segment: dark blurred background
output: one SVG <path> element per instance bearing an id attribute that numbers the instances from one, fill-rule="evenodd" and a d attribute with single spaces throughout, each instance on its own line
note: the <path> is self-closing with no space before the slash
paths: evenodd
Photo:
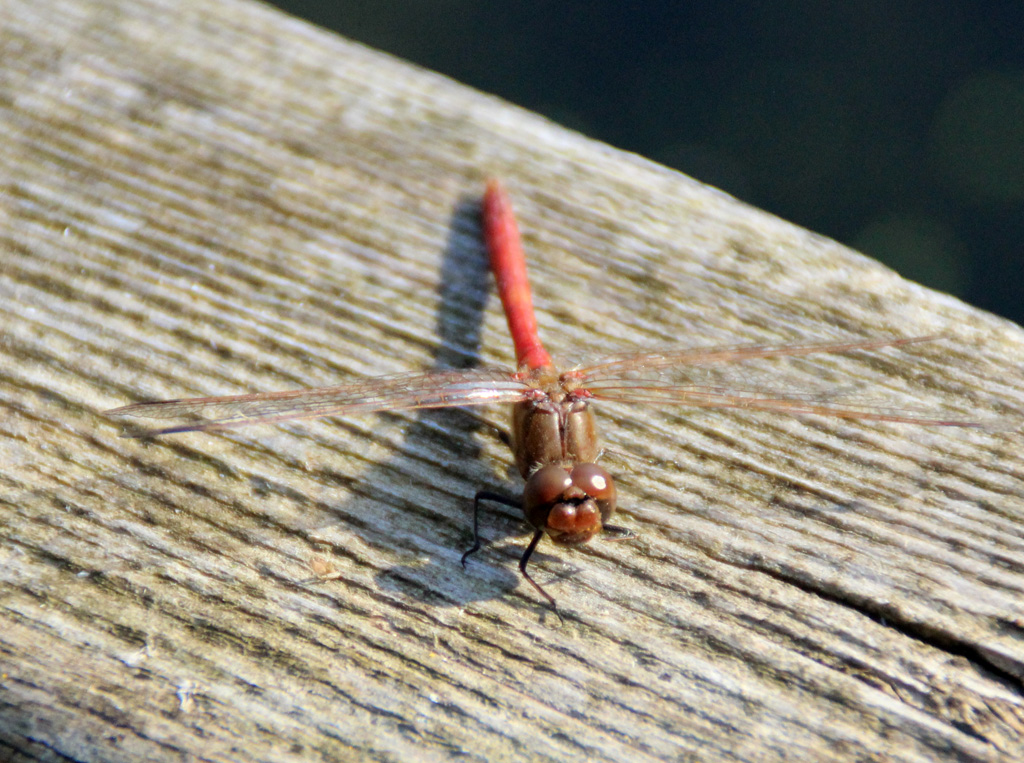
<path id="1" fill-rule="evenodd" d="M 590 136 L 673 167 L 780 216 L 866 252 L 911 278 L 1024 323 L 1024 4 L 1021 0 L 845 0 L 833 3 L 806 0 L 744 1 L 695 4 L 654 0 L 632 3 L 620 0 L 485 2 L 477 0 L 278 0 L 284 10 L 528 108 Z"/>

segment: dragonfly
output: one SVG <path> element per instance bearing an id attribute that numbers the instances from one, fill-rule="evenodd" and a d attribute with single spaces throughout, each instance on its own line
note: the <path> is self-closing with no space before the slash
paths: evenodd
<path id="1" fill-rule="evenodd" d="M 316 417 L 365 414 L 387 411 L 511 404 L 511 442 L 515 465 L 526 483 L 519 501 L 484 489 L 474 496 L 473 545 L 461 558 L 462 566 L 481 546 L 478 518 L 482 501 L 500 502 L 520 509 L 534 532 L 518 563 L 520 573 L 556 612 L 556 600 L 528 573 L 528 563 L 545 534 L 558 546 L 579 546 L 598 536 L 614 538 L 632 537 L 632 533 L 609 522 L 616 509 L 616 488 L 612 476 L 596 462 L 601 454 L 592 403 L 607 401 L 713 408 L 728 408 L 939 426 L 973 426 L 971 421 L 931 416 L 905 408 L 885 408 L 823 401 L 819 395 L 746 384 L 729 386 L 692 374 L 682 384 L 668 373 L 713 368 L 750 361 L 892 348 L 939 339 L 931 336 L 791 344 L 722 346 L 622 353 L 582 367 L 559 371 L 541 342 L 519 229 L 509 195 L 501 182 L 493 178 L 487 184 L 481 208 L 484 240 L 517 357 L 517 369 L 479 368 L 409 373 L 368 378 L 322 388 L 136 403 L 105 412 L 129 426 L 125 437 L 150 437 L 185 432 L 208 431 Z"/>

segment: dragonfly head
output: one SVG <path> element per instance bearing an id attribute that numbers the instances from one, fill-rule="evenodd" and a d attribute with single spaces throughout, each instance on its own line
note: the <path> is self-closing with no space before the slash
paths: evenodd
<path id="1" fill-rule="evenodd" d="M 529 476 L 523 496 L 523 508 L 527 519 L 534 527 L 545 530 L 554 542 L 564 545 L 575 545 L 587 542 L 600 531 L 615 509 L 616 490 L 612 478 L 605 470 L 593 463 L 582 463 L 569 468 L 553 465 L 544 466 Z"/>

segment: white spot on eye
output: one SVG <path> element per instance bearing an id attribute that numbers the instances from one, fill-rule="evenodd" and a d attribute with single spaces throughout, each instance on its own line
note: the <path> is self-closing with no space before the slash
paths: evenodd
<path id="1" fill-rule="evenodd" d="M 603 490 L 607 488 L 607 482 L 604 477 L 596 474 L 593 478 L 593 483 L 594 487 L 598 490 Z"/>

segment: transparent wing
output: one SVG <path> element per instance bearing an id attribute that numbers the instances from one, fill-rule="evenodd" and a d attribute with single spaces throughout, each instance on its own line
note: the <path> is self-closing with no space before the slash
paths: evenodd
<path id="1" fill-rule="evenodd" d="M 924 336 L 920 337 L 841 342 L 795 344 L 722 346 L 650 352 L 645 351 L 616 354 L 583 368 L 576 369 L 565 374 L 584 383 L 594 380 L 610 378 L 639 369 L 647 369 L 689 366 L 703 366 L 749 360 L 785 357 L 790 358 L 814 354 L 831 354 L 902 346 L 938 340 L 942 336 Z"/>
<path id="2" fill-rule="evenodd" d="M 494 403 L 515 403 L 529 398 L 535 390 L 511 372 L 499 369 L 472 369 L 456 371 L 423 372 L 376 377 L 330 387 L 289 391 L 139 403 L 109 410 L 104 413 L 125 422 L 131 428 L 124 436 L 139 437 L 191 431 L 218 429 L 323 416 L 361 414 L 383 411 L 484 405 Z M 148 420 L 161 420 L 157 425 Z"/>
<path id="3" fill-rule="evenodd" d="M 799 388 L 779 388 L 779 369 L 756 368 L 740 361 L 783 360 L 810 355 L 882 349 L 935 340 L 938 336 L 896 339 L 781 345 L 731 346 L 660 352 L 640 352 L 617 355 L 592 365 L 567 372 L 563 376 L 584 389 L 595 400 L 666 405 L 743 409 L 944 426 L 988 427 L 991 422 L 933 409 L 896 404 L 875 393 L 866 398 L 852 394 L 849 380 L 832 382 L 820 379 Z"/>

